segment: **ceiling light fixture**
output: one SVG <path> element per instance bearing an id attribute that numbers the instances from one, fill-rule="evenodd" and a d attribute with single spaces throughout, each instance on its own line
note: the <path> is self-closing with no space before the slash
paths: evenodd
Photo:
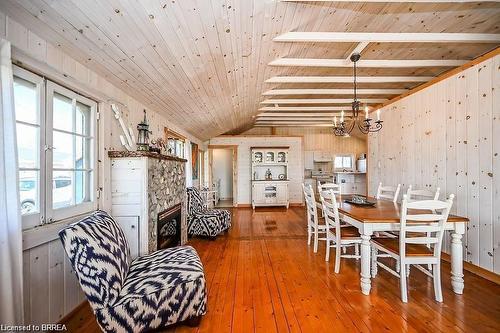
<path id="1" fill-rule="evenodd" d="M 361 57 L 359 53 L 353 53 L 350 58 L 353 63 L 353 67 L 354 99 L 352 103 L 352 116 L 348 119 L 345 118 L 344 111 L 341 112 L 340 123 L 335 115 L 334 119 L 333 126 L 333 131 L 336 136 L 348 136 L 353 130 L 357 126 L 360 131 L 364 134 L 367 134 L 371 132 L 378 132 L 382 127 L 383 121 L 380 120 L 380 110 L 377 110 L 377 120 L 372 123 L 373 119 L 369 118 L 368 106 L 365 106 L 365 115 L 364 119 L 360 119 L 360 111 L 359 113 L 360 103 L 357 99 L 357 62 Z"/>

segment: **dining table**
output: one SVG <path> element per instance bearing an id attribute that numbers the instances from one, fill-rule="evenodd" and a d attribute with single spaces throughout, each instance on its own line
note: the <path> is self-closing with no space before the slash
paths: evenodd
<path id="1" fill-rule="evenodd" d="M 400 228 L 400 219 L 401 211 L 400 204 L 385 200 L 381 200 L 371 197 L 366 197 L 366 201 L 373 203 L 373 205 L 364 205 L 345 202 L 352 196 L 339 196 L 337 198 L 339 213 L 343 221 L 357 228 L 361 236 L 361 266 L 360 281 L 362 294 L 370 295 L 371 285 L 371 246 L 370 241 L 373 234 L 379 232 L 397 232 Z M 464 289 L 463 268 L 463 247 L 462 238 L 466 229 L 466 225 L 469 221 L 468 218 L 450 214 L 445 225 L 445 230 L 451 232 L 451 282 L 453 290 L 456 294 L 462 294 Z"/>

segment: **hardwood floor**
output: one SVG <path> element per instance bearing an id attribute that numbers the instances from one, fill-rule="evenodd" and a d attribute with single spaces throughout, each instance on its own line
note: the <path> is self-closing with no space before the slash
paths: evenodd
<path id="1" fill-rule="evenodd" d="M 202 239 L 191 239 L 189 243 L 197 249 L 204 264 L 208 286 L 208 312 L 197 329 L 184 326 L 173 327 L 165 332 L 387 332 L 498 332 L 500 328 L 500 286 L 465 271 L 465 288 L 464 295 L 453 294 L 450 282 L 450 265 L 443 261 L 442 270 L 444 304 L 434 301 L 432 280 L 416 269 L 412 270 L 409 282 L 409 303 L 403 304 L 400 299 L 398 279 L 380 269 L 377 278 L 372 280 L 372 294 L 368 296 L 361 295 L 359 277 L 359 262 L 352 259 L 342 259 L 340 275 L 333 272 L 333 262 L 324 262 L 324 243 L 315 255 L 306 242 L 306 229 L 304 225 L 304 209 L 298 206 L 287 209 L 233 209 L 233 229 L 213 241 Z M 99 332 L 98 327 L 87 304 L 66 322 L 69 332 Z"/>

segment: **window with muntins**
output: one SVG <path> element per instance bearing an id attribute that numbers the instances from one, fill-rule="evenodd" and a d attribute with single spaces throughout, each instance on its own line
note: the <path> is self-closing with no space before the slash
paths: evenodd
<path id="1" fill-rule="evenodd" d="M 95 137 L 97 120 L 96 119 L 97 106 L 95 102 L 57 84 L 25 70 L 16 67 L 14 71 L 14 95 L 16 119 L 19 168 L 19 180 L 21 211 L 23 218 L 23 228 L 28 229 L 37 225 L 53 222 L 88 212 L 96 208 L 96 142 Z"/>

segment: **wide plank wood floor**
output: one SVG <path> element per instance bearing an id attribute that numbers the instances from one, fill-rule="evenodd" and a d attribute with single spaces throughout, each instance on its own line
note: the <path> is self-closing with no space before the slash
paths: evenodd
<path id="1" fill-rule="evenodd" d="M 444 303 L 434 302 L 432 280 L 416 269 L 412 270 L 409 282 L 409 303 L 403 304 L 400 300 L 398 279 L 380 269 L 378 277 L 372 280 L 372 294 L 366 297 L 361 293 L 359 283 L 359 262 L 352 259 L 342 259 L 340 275 L 333 272 L 333 263 L 324 262 L 325 247 L 322 243 L 317 254 L 307 247 L 304 208 L 294 207 L 287 210 L 278 208 L 257 209 L 254 213 L 251 209 L 233 209 L 233 226 L 231 230 L 214 241 L 203 239 L 191 239 L 189 243 L 197 249 L 204 264 L 208 286 L 208 310 L 199 327 L 175 326 L 164 332 L 402 332 L 500 332 L 500 286 L 470 273 L 465 273 L 465 295 L 457 295 L 453 293 L 450 282 L 450 265 L 444 261 L 442 269 Z M 66 321 L 69 332 L 100 332 L 88 304 Z"/>

